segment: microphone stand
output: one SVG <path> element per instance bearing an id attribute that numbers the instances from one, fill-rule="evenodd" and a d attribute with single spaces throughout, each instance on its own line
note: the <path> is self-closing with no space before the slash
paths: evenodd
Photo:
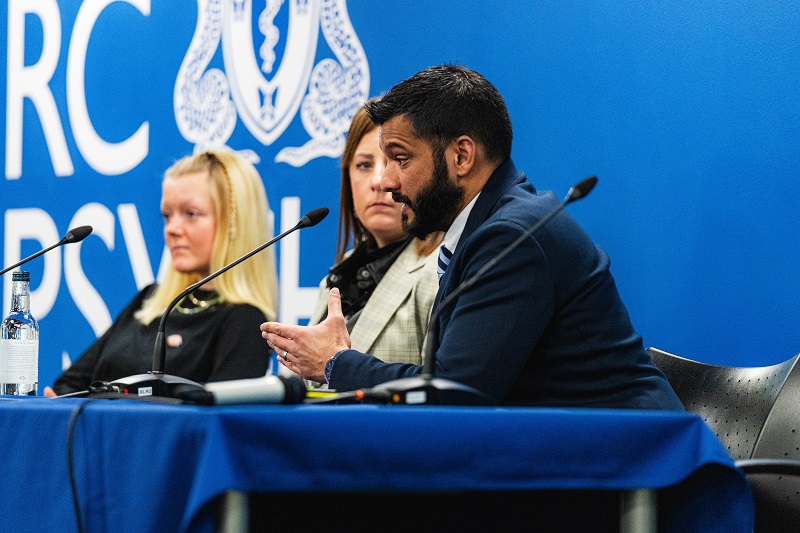
<path id="1" fill-rule="evenodd" d="M 0 276 L 15 268 L 16 268 L 55 248 L 68 243 L 79 242 L 92 233 L 93 229 L 91 226 L 81 226 L 72 229 L 57 243 L 45 249 L 41 250 L 14 264 L 0 271 Z"/>
<path id="2" fill-rule="evenodd" d="M 311 210 L 294 226 L 281 234 L 201 280 L 189 286 L 170 302 L 160 320 L 154 349 L 152 370 L 144 374 L 134 375 L 116 380 L 101 387 L 107 392 L 116 392 L 126 394 L 135 394 L 141 396 L 151 396 L 180 397 L 194 390 L 205 390 L 201 384 L 179 376 L 169 375 L 164 372 L 165 367 L 166 351 L 165 329 L 167 318 L 172 310 L 181 300 L 200 287 L 291 233 L 301 228 L 314 226 L 327 216 L 329 209 L 324 207 Z"/>
<path id="3" fill-rule="evenodd" d="M 442 300 L 430 318 L 424 351 L 423 371 L 417 376 L 390 381 L 369 389 L 371 393 L 388 393 L 390 403 L 397 404 L 487 405 L 494 405 L 496 401 L 484 393 L 472 387 L 450 380 L 434 377 L 436 356 L 433 347 L 433 340 L 438 334 L 438 317 L 443 309 L 465 290 L 473 285 L 486 273 L 564 209 L 570 203 L 588 195 L 597 182 L 597 176 L 590 176 L 571 187 L 563 201 L 549 212 L 474 274 L 462 283 Z"/>

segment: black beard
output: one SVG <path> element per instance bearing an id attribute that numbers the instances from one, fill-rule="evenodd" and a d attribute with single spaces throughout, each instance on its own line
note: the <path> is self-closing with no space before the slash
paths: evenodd
<path id="1" fill-rule="evenodd" d="M 464 190 L 450 181 L 443 153 L 434 153 L 434 172 L 431 180 L 419 193 L 415 202 L 411 203 L 409 198 L 398 194 L 393 196 L 394 201 L 403 203 L 414 212 L 414 218 L 410 221 L 407 213 L 403 213 L 401 217 L 402 228 L 407 233 L 419 239 L 423 239 L 433 232 L 447 230 L 457 215 L 464 197 Z"/>

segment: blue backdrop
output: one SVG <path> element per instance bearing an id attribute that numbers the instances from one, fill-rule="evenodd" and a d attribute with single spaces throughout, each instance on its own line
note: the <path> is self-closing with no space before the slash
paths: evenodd
<path id="1" fill-rule="evenodd" d="M 178 157 L 209 146 L 224 145 L 253 157 L 264 179 L 277 230 L 292 224 L 306 211 L 322 205 L 338 210 L 338 161 L 346 128 L 355 106 L 425 66 L 455 61 L 480 71 L 504 93 L 515 125 L 514 160 L 540 189 L 554 189 L 561 197 L 579 178 L 596 173 L 600 182 L 590 197 L 568 208 L 611 257 L 613 271 L 633 321 L 648 345 L 713 363 L 751 365 L 775 363 L 800 352 L 797 274 L 798 195 L 792 191 L 800 165 L 800 12 L 794 2 L 773 0 L 663 0 L 659 2 L 410 0 L 400 3 L 333 0 L 124 0 L 9 0 L 0 13 L 0 36 L 6 68 L 1 69 L 4 179 L 0 184 L 5 266 L 57 241 L 71 227 L 91 223 L 96 232 L 80 244 L 67 246 L 31 263 L 33 311 L 41 323 L 40 382 L 47 385 L 99 335 L 137 290 L 157 277 L 164 252 L 159 206 L 161 173 Z M 317 284 L 334 257 L 336 216 L 280 245 L 281 320 L 302 322 L 308 315 Z M 5 277 L 2 295 L 5 313 L 10 300 L 10 277 Z"/>

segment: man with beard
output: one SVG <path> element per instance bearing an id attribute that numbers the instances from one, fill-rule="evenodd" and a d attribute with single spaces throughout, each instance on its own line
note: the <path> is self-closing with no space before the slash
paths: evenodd
<path id="1" fill-rule="evenodd" d="M 430 67 L 396 85 L 377 102 L 366 104 L 371 120 L 380 126 L 381 147 L 389 161 L 380 185 L 401 203 L 404 229 L 420 239 L 434 231 L 446 231 L 440 263 L 442 274 L 428 340 L 436 354 L 435 376 L 472 387 L 497 404 L 666 409 L 683 409 L 663 374 L 654 365 L 633 328 L 609 270 L 609 259 L 566 212 L 560 213 L 445 306 L 440 302 L 556 207 L 560 200 L 552 193 L 539 193 L 511 161 L 512 125 L 499 91 L 477 72 L 455 65 Z M 328 319 L 312 328 L 267 322 L 261 326 L 262 334 L 287 369 L 341 391 L 367 388 L 420 373 L 420 366 L 385 362 L 351 349 L 335 288 L 330 292 Z"/>

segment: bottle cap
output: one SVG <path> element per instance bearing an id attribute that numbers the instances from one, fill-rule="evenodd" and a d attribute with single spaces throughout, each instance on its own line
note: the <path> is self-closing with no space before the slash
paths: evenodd
<path id="1" fill-rule="evenodd" d="M 30 273 L 27 271 L 16 271 L 12 272 L 12 281 L 25 281 L 29 282 L 30 280 Z"/>

